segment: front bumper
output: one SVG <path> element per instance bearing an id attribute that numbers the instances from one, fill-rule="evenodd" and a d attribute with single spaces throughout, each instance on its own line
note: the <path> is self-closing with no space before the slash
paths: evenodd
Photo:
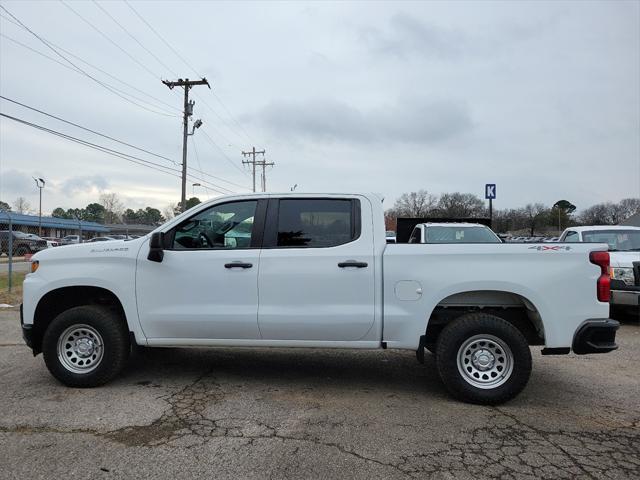
<path id="1" fill-rule="evenodd" d="M 622 290 L 611 290 L 611 297 L 610 304 L 614 305 L 635 306 L 640 307 L 640 291 Z"/>
<path id="2" fill-rule="evenodd" d="M 618 346 L 615 342 L 616 332 L 620 325 L 617 321 L 610 319 L 591 319 L 586 321 L 579 327 L 574 336 L 572 347 L 573 352 L 577 354 L 606 353 L 616 350 Z"/>
<path id="3" fill-rule="evenodd" d="M 33 325 L 28 324 L 26 325 L 24 324 L 23 311 L 23 306 L 21 303 L 20 308 L 20 319 L 22 332 L 22 336 L 26 344 L 29 348 L 33 349 Z"/>

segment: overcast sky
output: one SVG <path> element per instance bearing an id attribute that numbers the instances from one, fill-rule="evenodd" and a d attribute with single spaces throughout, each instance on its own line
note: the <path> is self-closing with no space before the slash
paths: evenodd
<path id="1" fill-rule="evenodd" d="M 33 35 L 5 19 L 12 17 L 0 9 L 0 94 L 171 159 L 181 162 L 181 93 L 169 90 L 160 80 L 205 75 L 214 89 L 194 87 L 195 118 L 202 118 L 204 125 L 189 142 L 189 165 L 232 183 L 208 177 L 208 181 L 232 191 L 247 191 L 251 183 L 239 151 L 255 146 L 277 164 L 267 175 L 269 191 L 287 191 L 296 183 L 299 191 L 373 191 L 385 194 L 387 207 L 401 193 L 424 188 L 435 194 L 458 191 L 483 195 L 484 183 L 497 183 L 497 208 L 515 207 L 538 201 L 550 204 L 565 197 L 581 209 L 598 202 L 640 196 L 640 1 L 502 2 L 256 2 L 187 2 L 131 1 L 131 5 L 175 51 L 170 48 L 123 2 L 2 1 L 0 5 L 97 81 L 77 71 Z M 0 122 L 0 199 L 10 203 L 24 195 L 35 208 L 38 194 L 32 176 L 46 179 L 42 209 L 80 207 L 97 200 L 100 192 L 117 192 L 128 207 L 163 206 L 180 199 L 179 179 L 2 118 Z M 126 147 L 2 100 L 1 112 L 175 169 L 169 161 Z M 190 185 L 188 191 L 205 198 L 219 193 Z M 113 93 L 113 86 L 127 98 L 138 106 Z M 45 58 L 25 45 L 56 60 Z"/>

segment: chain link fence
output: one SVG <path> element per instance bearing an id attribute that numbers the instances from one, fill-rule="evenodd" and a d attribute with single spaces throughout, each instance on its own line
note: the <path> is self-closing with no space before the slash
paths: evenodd
<path id="1" fill-rule="evenodd" d="M 56 247 L 71 239 L 68 238 L 64 241 L 55 234 L 58 233 L 42 226 L 37 217 L 27 222 L 22 215 L 10 211 L 0 210 L 0 306 L 15 306 L 21 302 L 22 288 L 22 283 L 26 274 L 30 271 L 32 255 L 44 249 Z M 81 225 L 78 224 L 80 235 L 76 235 L 76 244 L 81 237 Z"/>

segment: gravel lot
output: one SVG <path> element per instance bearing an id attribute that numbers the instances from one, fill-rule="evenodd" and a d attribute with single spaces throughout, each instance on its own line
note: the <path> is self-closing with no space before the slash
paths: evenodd
<path id="1" fill-rule="evenodd" d="M 365 352 L 318 350 L 158 349 L 134 355 L 126 372 L 110 385 L 92 390 L 70 389 L 59 385 L 48 373 L 40 356 L 34 358 L 21 341 L 17 311 L 0 313 L 0 477 L 5 478 L 364 478 L 589 478 L 640 478 L 640 325 L 625 323 L 619 333 L 620 350 L 609 355 L 542 357 L 535 351 L 533 376 L 526 390 L 513 402 L 496 408 L 467 405 L 449 399 L 437 376 L 432 356 L 419 366 L 412 352 L 394 351 Z"/>

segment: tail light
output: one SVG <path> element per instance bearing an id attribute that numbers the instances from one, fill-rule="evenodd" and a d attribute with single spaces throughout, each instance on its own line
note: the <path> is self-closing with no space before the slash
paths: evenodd
<path id="1" fill-rule="evenodd" d="M 610 302 L 610 278 L 609 271 L 610 259 L 609 252 L 603 251 L 590 252 L 590 262 L 601 267 L 601 274 L 597 281 L 597 297 L 600 302 Z"/>

